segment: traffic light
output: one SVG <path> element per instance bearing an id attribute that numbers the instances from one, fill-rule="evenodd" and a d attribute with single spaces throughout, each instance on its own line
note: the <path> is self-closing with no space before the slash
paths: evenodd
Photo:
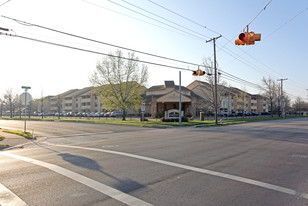
<path id="1" fill-rule="evenodd" d="M 249 32 L 248 39 L 246 43 L 246 45 L 251 45 L 255 44 L 255 41 L 260 41 L 261 39 L 261 34 L 256 34 L 253 32 Z"/>
<path id="2" fill-rule="evenodd" d="M 192 75 L 195 76 L 203 76 L 205 73 L 205 71 L 203 71 L 199 69 L 195 71 L 193 71 Z"/>
<path id="3" fill-rule="evenodd" d="M 255 41 L 260 41 L 261 39 L 261 34 L 256 34 L 253 32 L 244 32 L 246 33 L 241 33 L 239 36 L 239 38 L 235 40 L 235 44 L 238 45 L 251 45 L 255 44 Z"/>
<path id="4" fill-rule="evenodd" d="M 235 40 L 235 44 L 238 45 L 245 45 L 246 43 L 247 36 L 247 32 L 243 33 L 242 32 L 239 36 L 239 38 Z"/>

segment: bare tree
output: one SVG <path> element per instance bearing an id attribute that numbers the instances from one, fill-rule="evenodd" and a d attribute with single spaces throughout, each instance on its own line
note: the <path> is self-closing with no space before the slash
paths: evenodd
<path id="1" fill-rule="evenodd" d="M 303 110 L 305 102 L 303 100 L 300 96 L 298 96 L 295 101 L 294 103 L 295 109 L 297 112 L 301 112 Z"/>
<path id="2" fill-rule="evenodd" d="M 199 77 L 202 83 L 200 83 L 200 91 L 199 95 L 203 98 L 198 102 L 201 107 L 210 109 L 213 111 L 215 108 L 215 87 L 214 62 L 210 59 L 212 58 L 204 58 L 203 60 L 203 64 L 205 67 L 205 71 L 207 75 L 205 75 L 201 77 Z M 225 95 L 228 89 L 225 85 L 226 85 L 226 83 L 221 81 L 220 75 L 218 75 L 217 80 L 217 107 L 220 108 L 221 106 L 221 101 L 220 101 L 222 96 Z"/>
<path id="3" fill-rule="evenodd" d="M 0 99 L 0 117 L 2 117 L 3 113 L 4 100 L 2 99 Z"/>
<path id="4" fill-rule="evenodd" d="M 4 102 L 6 106 L 7 107 L 9 108 L 10 116 L 11 119 L 14 115 L 14 107 L 15 109 L 14 102 L 14 97 L 12 89 L 8 89 L 5 91 L 4 98 Z"/>
<path id="5" fill-rule="evenodd" d="M 263 92 L 263 96 L 266 97 L 267 103 L 270 105 L 271 115 L 273 118 L 273 112 L 275 108 L 275 103 L 277 99 L 277 86 L 275 80 L 269 77 L 267 78 L 263 77 L 262 82 L 263 87 L 264 85 Z"/>

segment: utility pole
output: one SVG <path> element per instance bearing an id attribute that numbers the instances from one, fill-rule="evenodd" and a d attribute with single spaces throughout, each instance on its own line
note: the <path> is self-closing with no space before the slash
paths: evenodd
<path id="1" fill-rule="evenodd" d="M 43 91 L 41 91 L 41 110 L 42 120 L 44 117 L 44 107 L 43 103 L 44 103 L 43 95 Z"/>
<path id="2" fill-rule="evenodd" d="M 282 115 L 281 116 L 283 120 L 285 117 L 285 103 L 283 93 L 283 81 L 285 80 L 289 80 L 287 78 L 285 79 L 280 79 L 276 80 L 281 82 L 281 101 Z"/>
<path id="3" fill-rule="evenodd" d="M 215 98 L 215 123 L 217 126 L 218 122 L 217 115 L 218 111 L 217 104 L 218 100 L 217 99 L 217 72 L 216 55 L 216 40 L 221 37 L 223 36 L 221 35 L 219 36 L 206 41 L 206 43 L 213 41 L 214 53 L 214 69 L 215 77 L 214 75 L 215 81 L 214 86 L 215 92 L 215 96 L 214 94 Z"/>
<path id="4" fill-rule="evenodd" d="M 27 86 L 22 86 L 22 89 L 25 89 L 25 106 L 24 121 L 24 133 L 26 133 L 26 119 L 27 105 L 27 93 L 28 89 L 31 89 L 31 87 Z"/>
<path id="5" fill-rule="evenodd" d="M 181 96 L 181 71 L 179 71 L 179 125 L 182 125 L 182 112 L 181 103 L 182 105 Z"/>

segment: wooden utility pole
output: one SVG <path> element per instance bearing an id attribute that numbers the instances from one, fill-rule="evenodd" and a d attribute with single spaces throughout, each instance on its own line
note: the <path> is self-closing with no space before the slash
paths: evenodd
<path id="1" fill-rule="evenodd" d="M 217 102 L 218 102 L 217 93 L 217 72 L 216 55 L 216 39 L 221 38 L 219 37 L 223 37 L 221 35 L 219 36 L 206 41 L 206 43 L 213 41 L 214 51 L 214 64 L 215 78 L 214 76 L 215 80 L 214 86 L 215 88 L 215 123 L 217 126 L 218 122 L 217 115 L 218 111 Z"/>

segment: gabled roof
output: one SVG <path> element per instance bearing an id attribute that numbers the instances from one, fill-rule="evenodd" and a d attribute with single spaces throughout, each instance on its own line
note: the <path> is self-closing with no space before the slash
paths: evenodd
<path id="1" fill-rule="evenodd" d="M 148 89 L 148 91 L 153 90 L 159 90 L 164 89 L 164 85 L 155 85 L 157 86 L 153 86 Z"/>
<path id="2" fill-rule="evenodd" d="M 92 90 L 92 87 L 85 87 L 87 88 L 79 89 L 79 90 L 72 93 L 64 97 L 75 97 L 80 96 L 80 95 L 89 91 Z"/>
<path id="3" fill-rule="evenodd" d="M 61 98 L 65 97 L 70 94 L 75 92 L 79 90 L 77 89 L 72 89 L 70 90 L 69 90 L 63 93 L 57 95 L 52 98 L 52 99 L 57 98 L 58 98 L 59 95 Z"/>
<path id="4" fill-rule="evenodd" d="M 165 81 L 165 84 L 163 85 L 157 85 L 153 86 L 146 90 L 148 91 L 159 90 L 163 90 L 167 88 L 174 88 L 175 90 L 179 90 L 179 86 L 174 84 L 174 81 Z M 191 90 L 183 86 L 181 86 L 181 90 L 189 91 Z"/>
<path id="5" fill-rule="evenodd" d="M 157 102 L 179 102 L 179 99 L 180 95 L 178 91 L 176 91 L 174 90 L 170 92 L 157 98 Z M 191 98 L 185 95 L 181 94 L 181 100 L 183 103 L 186 102 L 191 102 Z"/>

